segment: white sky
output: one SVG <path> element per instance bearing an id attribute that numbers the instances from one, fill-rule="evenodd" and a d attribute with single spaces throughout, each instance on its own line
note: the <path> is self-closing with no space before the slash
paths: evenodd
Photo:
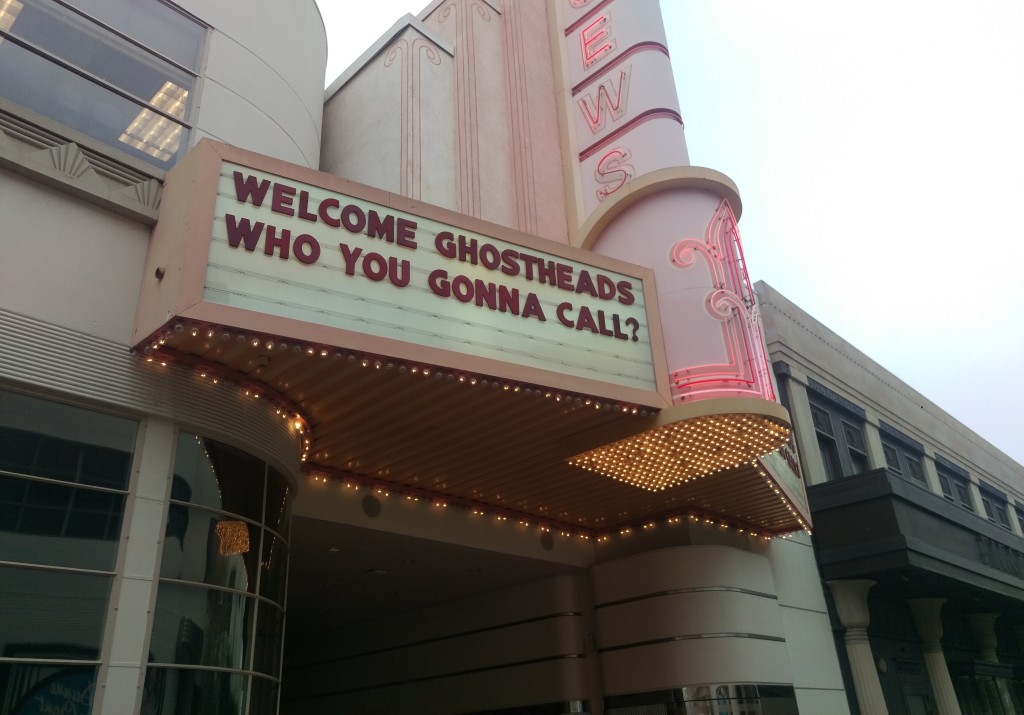
<path id="1" fill-rule="evenodd" d="M 1024 462 L 1024 278 L 1024 242 L 1018 210 L 1024 200 L 1024 1 L 982 0 L 973 3 L 912 0 L 839 3 L 803 0 L 661 0 L 691 161 L 724 172 L 738 184 L 744 204 L 740 226 L 751 279 L 765 281 L 1018 462 Z M 318 0 L 329 34 L 328 84 L 406 12 L 416 14 L 428 0 L 377 0 L 367 3 Z"/>

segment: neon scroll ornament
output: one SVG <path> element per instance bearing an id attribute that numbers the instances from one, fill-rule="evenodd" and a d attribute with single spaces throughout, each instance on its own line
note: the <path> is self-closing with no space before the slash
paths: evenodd
<path id="1" fill-rule="evenodd" d="M 683 271 L 706 271 L 711 288 L 704 301 L 704 309 L 710 317 L 719 322 L 724 350 L 722 361 L 675 369 L 671 374 L 673 402 L 726 397 L 757 397 L 771 401 L 775 399 L 755 296 L 746 268 L 736 218 L 727 200 L 722 200 L 709 223 L 704 240 L 693 238 L 681 239 L 671 250 L 671 263 Z"/>

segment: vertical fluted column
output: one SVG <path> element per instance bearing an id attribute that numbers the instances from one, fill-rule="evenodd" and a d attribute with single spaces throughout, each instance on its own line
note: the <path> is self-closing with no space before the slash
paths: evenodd
<path id="1" fill-rule="evenodd" d="M 977 654 L 978 660 L 990 663 L 998 663 L 998 658 L 996 653 L 997 639 L 994 627 L 998 614 L 994 613 L 974 613 L 967 616 L 978 649 Z"/>
<path id="2" fill-rule="evenodd" d="M 870 620 L 867 599 L 868 590 L 877 583 L 872 580 L 841 580 L 828 582 L 840 622 L 845 629 L 845 642 L 857 699 L 862 713 L 874 715 L 888 715 L 888 711 L 882 691 L 868 637 L 867 630 Z"/>
<path id="3" fill-rule="evenodd" d="M 962 715 L 952 682 L 941 644 L 943 629 L 940 615 L 942 606 L 948 600 L 944 598 L 921 598 L 908 600 L 908 604 L 911 608 L 918 633 L 921 639 L 925 663 L 936 702 L 938 715 Z"/>
<path id="4" fill-rule="evenodd" d="M 995 622 L 1000 614 L 996 613 L 976 613 L 968 615 L 968 620 L 978 648 L 977 657 L 980 661 L 991 663 L 998 663 L 997 648 L 997 637 L 994 626 Z M 1006 678 L 994 678 L 1003 707 L 1005 712 L 1016 712 L 1007 685 Z"/>

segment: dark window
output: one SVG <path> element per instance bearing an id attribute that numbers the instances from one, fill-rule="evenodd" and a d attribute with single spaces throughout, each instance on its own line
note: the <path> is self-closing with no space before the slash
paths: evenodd
<path id="1" fill-rule="evenodd" d="M 926 481 L 922 466 L 922 462 L 919 457 L 911 456 L 908 454 L 904 454 L 906 461 L 909 475 L 912 479 L 925 485 Z"/>
<path id="2" fill-rule="evenodd" d="M 888 441 L 883 435 L 882 446 L 887 468 L 904 478 L 926 486 L 926 481 L 922 467 L 922 455 L 913 452 L 907 447 L 895 441 Z"/>
<path id="3" fill-rule="evenodd" d="M 938 478 L 943 496 L 950 501 L 955 501 L 952 485 L 952 479 L 939 469 L 938 471 Z"/>
<path id="4" fill-rule="evenodd" d="M 248 712 L 273 712 L 261 708 L 269 703 L 276 707 L 284 628 L 284 599 L 288 552 L 286 540 L 290 502 L 289 486 L 284 476 L 261 460 L 224 443 L 192 434 L 179 435 L 151 642 L 151 660 L 145 678 L 145 710 L 163 715 L 181 712 L 180 688 L 217 688 L 215 705 L 208 703 L 211 712 L 241 712 L 247 688 L 251 688 Z M 206 668 L 222 669 L 215 673 Z"/>
<path id="5" fill-rule="evenodd" d="M 869 464 L 864 439 L 862 427 L 850 423 L 843 419 L 843 432 L 847 446 L 851 463 L 852 471 L 855 474 L 865 472 L 869 470 Z"/>
<path id="6" fill-rule="evenodd" d="M 3 561 L 111 572 L 115 563 L 137 426 L 133 420 L 0 390 L 0 531 L 19 536 L 7 541 Z M 57 546 L 57 538 L 74 548 Z"/>
<path id="7" fill-rule="evenodd" d="M 952 471 L 937 463 L 937 474 L 943 495 L 946 499 L 969 511 L 975 511 L 969 485 L 969 479 Z"/>
<path id="8" fill-rule="evenodd" d="M 843 476 L 839 455 L 839 450 L 829 414 L 826 410 L 819 408 L 812 404 L 810 407 L 816 433 L 819 450 L 825 470 L 826 480 L 833 480 Z"/>
<path id="9" fill-rule="evenodd" d="M 0 62 L 5 80 L 0 85 L 1 96 L 161 168 L 172 166 L 186 149 L 201 54 L 205 41 L 205 27 L 159 0 L 20 0 L 0 4 Z"/>
<path id="10" fill-rule="evenodd" d="M 983 508 L 986 518 L 990 521 L 1008 530 L 1012 530 L 1009 518 L 1007 498 L 1002 492 L 982 482 L 979 487 Z"/>
<path id="11" fill-rule="evenodd" d="M 826 402 L 810 402 L 810 408 L 817 438 L 818 445 L 828 481 L 869 471 L 870 465 L 866 448 L 862 420 Z"/>
<path id="12" fill-rule="evenodd" d="M 66 712 L 45 696 L 55 691 L 90 693 L 95 687 L 137 429 L 135 421 L 73 406 L 0 390 L 0 540 L 3 544 L 0 571 L 0 665 L 0 713 L 23 712 L 38 705 L 40 712 Z"/>

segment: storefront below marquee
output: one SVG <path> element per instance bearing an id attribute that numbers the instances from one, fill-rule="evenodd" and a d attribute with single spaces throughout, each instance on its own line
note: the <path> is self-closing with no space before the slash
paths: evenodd
<path id="1" fill-rule="evenodd" d="M 380 335 L 307 322 L 305 314 L 279 301 L 275 316 L 212 295 L 223 270 L 255 272 L 246 263 L 206 265 L 211 216 L 198 220 L 213 199 L 193 193 L 221 181 L 220 156 L 260 163 L 261 158 L 204 143 L 172 172 L 144 269 L 134 349 L 5 310 L 1 330 L 20 339 L 0 347 L 3 474 L 4 713 L 68 703 L 103 713 L 135 696 L 143 712 L 407 712 L 426 701 L 434 712 L 614 712 L 657 701 L 700 713 L 722 700 L 750 709 L 771 703 L 793 709 L 796 697 L 785 623 L 787 585 L 776 574 L 778 553 L 808 546 L 779 538 L 805 526 L 781 467 L 768 457 L 789 435 L 787 413 L 772 401 L 735 397 L 669 405 L 660 377 L 643 384 L 644 360 L 628 375 L 606 356 L 601 379 L 588 377 L 587 355 L 620 338 L 554 324 L 582 349 L 563 375 L 539 352 L 520 365 Z M 641 268 L 519 238 L 533 255 L 545 248 L 573 271 L 631 281 L 648 352 L 658 345 L 656 302 Z M 492 242 L 506 240 L 504 229 L 427 209 L 418 215 L 420 236 L 429 239 L 460 219 Z M 273 270 L 282 257 L 249 250 L 239 238 L 237 259 Z M 273 169 L 330 184 L 338 180 L 275 162 Z M 49 388 L 74 373 L 74 391 Z M 554 280 L 534 289 L 569 292 Z M 70 355 L 88 356 L 85 371 Z"/>
<path id="2" fill-rule="evenodd" d="M 725 674 L 697 654 L 687 655 L 693 685 L 664 691 L 657 681 L 606 700 L 604 713 L 659 702 L 703 714 L 727 702 L 757 713 L 756 705 L 795 708 L 792 685 L 764 685 L 765 671 L 741 653 L 784 645 L 782 632 L 770 626 L 778 599 L 766 556 L 773 543 L 704 518 L 662 519 L 601 542 L 453 504 L 442 504 L 363 485 L 316 481 L 282 467 L 294 432 L 267 404 L 255 408 L 239 386 L 149 364 L 142 379 L 173 380 L 176 418 L 78 406 L 47 395 L 0 391 L 3 450 L 3 513 L 16 527 L 4 534 L 4 581 L 5 625 L 3 651 L 4 712 L 36 712 L 25 707 L 92 706 L 98 684 L 118 681 L 117 649 L 147 643 L 141 712 L 273 712 L 280 694 L 280 712 L 408 711 L 411 702 L 431 702 L 434 712 L 596 712 L 592 668 L 607 658 L 605 681 L 636 681 L 633 627 L 655 627 L 644 612 L 693 611 L 692 628 L 724 628 L 733 608 L 759 613 L 764 623 L 738 623 L 715 637 L 727 647 L 729 673 L 749 673 L 750 685 L 708 685 Z M 160 544 L 159 569 L 152 581 L 133 573 L 144 540 Z M 672 574 L 676 587 L 668 592 L 648 574 Z M 264 455 L 274 442 L 280 451 L 267 462 L 238 445 Z M 119 560 L 117 544 L 135 542 Z M 159 467 L 172 454 L 173 470 Z"/>

